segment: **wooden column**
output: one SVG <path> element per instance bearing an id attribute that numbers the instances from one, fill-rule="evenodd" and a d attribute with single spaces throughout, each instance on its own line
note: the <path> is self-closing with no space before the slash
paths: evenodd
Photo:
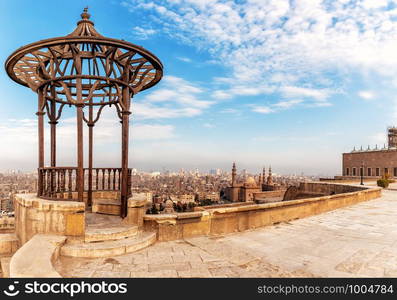
<path id="1" fill-rule="evenodd" d="M 90 207 L 92 206 L 92 178 L 93 158 L 93 129 L 94 125 L 93 120 L 93 108 L 91 105 L 89 108 L 89 121 L 87 125 L 88 125 L 89 129 L 89 138 L 88 159 L 88 189 L 87 206 Z"/>
<path id="2" fill-rule="evenodd" d="M 56 124 L 58 123 L 56 120 L 56 108 L 55 95 L 55 91 L 54 87 L 51 87 L 51 93 L 53 98 L 50 103 L 51 117 L 49 122 L 51 131 L 50 142 L 51 163 L 51 167 L 55 167 L 56 165 Z"/>
<path id="3" fill-rule="evenodd" d="M 122 112 L 122 144 L 121 163 L 122 167 L 121 174 L 122 183 L 121 181 L 121 210 L 120 214 L 123 219 L 127 216 L 128 194 L 128 163 L 129 129 L 129 118 L 130 112 L 129 110 L 130 96 L 128 87 L 123 87 L 122 95 L 123 99 L 122 100 L 124 104 L 124 108 Z"/>
<path id="4" fill-rule="evenodd" d="M 44 118 L 45 112 L 42 110 L 44 102 L 44 97 L 42 89 L 38 89 L 38 110 L 36 114 L 38 117 L 38 169 L 43 168 L 44 166 Z M 42 177 L 39 169 L 38 171 L 38 181 L 37 196 L 41 196 L 43 192 L 43 184 Z"/>
<path id="5" fill-rule="evenodd" d="M 77 182 L 76 180 L 77 185 L 78 201 L 84 201 L 83 197 L 84 189 L 84 180 L 83 159 L 83 105 L 76 105 L 77 113 Z"/>

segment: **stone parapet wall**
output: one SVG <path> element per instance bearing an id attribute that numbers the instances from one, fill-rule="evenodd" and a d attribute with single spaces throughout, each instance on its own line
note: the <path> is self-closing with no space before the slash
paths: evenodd
<path id="1" fill-rule="evenodd" d="M 29 240 L 36 234 L 40 233 L 45 234 L 56 234 L 70 236 L 79 236 L 84 235 L 85 225 L 85 208 L 83 202 L 69 201 L 54 201 L 42 199 L 33 194 L 17 194 L 14 201 L 15 215 L 15 228 L 16 234 L 20 241 L 21 245 L 25 244 Z"/>
<path id="2" fill-rule="evenodd" d="M 5 216 L 0 218 L 0 233 L 7 233 L 13 231 L 15 228 L 15 219 L 16 218 L 12 217 Z"/>
<path id="3" fill-rule="evenodd" d="M 279 189 L 281 190 L 270 191 L 258 192 L 254 194 L 254 201 L 257 200 L 264 200 L 268 198 L 272 198 L 281 197 L 281 198 L 284 196 L 286 189 Z"/>
<path id="4" fill-rule="evenodd" d="M 303 199 L 262 204 L 250 204 L 226 207 L 208 208 L 206 210 L 189 213 L 183 213 L 152 215 L 145 215 L 144 220 L 144 226 L 146 230 L 156 230 L 159 241 L 166 241 L 187 238 L 200 235 L 220 235 L 247 230 L 306 217 L 377 198 L 381 196 L 381 188 L 369 188 L 353 186 L 340 186 L 336 187 L 335 184 L 319 183 L 310 183 L 305 187 L 314 192 L 319 191 L 330 193 L 334 191 L 339 193 L 332 195 Z"/>
<path id="5" fill-rule="evenodd" d="M 116 200 L 119 198 L 120 192 L 116 191 L 110 191 L 92 191 L 92 198 L 95 199 L 112 199 Z M 78 199 L 78 193 L 76 192 L 72 192 L 71 195 L 71 199 Z M 83 199 L 85 202 L 88 198 L 88 192 L 85 191 L 83 194 Z M 69 198 L 70 194 L 65 192 L 64 195 L 64 199 L 65 199 Z"/>
<path id="6" fill-rule="evenodd" d="M 299 190 L 306 192 L 319 194 L 330 195 L 336 194 L 353 192 L 367 189 L 367 187 L 351 185 L 341 184 L 332 184 L 321 182 L 302 182 L 301 184 L 300 182 Z"/>

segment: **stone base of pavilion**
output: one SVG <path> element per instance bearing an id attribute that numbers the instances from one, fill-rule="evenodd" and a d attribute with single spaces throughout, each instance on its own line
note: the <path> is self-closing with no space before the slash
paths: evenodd
<path id="1" fill-rule="evenodd" d="M 133 252 L 151 245 L 157 240 L 155 232 L 143 231 L 143 221 L 145 209 L 146 199 L 128 198 L 128 215 L 123 219 L 113 214 L 111 210 L 107 209 L 112 214 L 106 214 L 106 209 L 100 206 L 96 207 L 101 201 L 106 204 L 106 200 L 119 210 L 120 204 L 114 199 L 118 197 L 115 193 L 102 192 L 94 196 L 97 201 L 93 201 L 93 210 L 97 209 L 97 213 L 86 211 L 84 202 L 40 199 L 34 194 L 17 194 L 14 201 L 15 215 L 15 234 L 8 238 L 14 254 L 7 261 L 7 269 L 2 273 L 14 277 L 58 277 L 52 263 L 58 259 L 59 255 L 74 257 L 92 258 L 97 257 L 109 257 Z M 2 241 L 4 247 L 9 245 Z M 48 263 L 38 263 L 44 261 Z"/>

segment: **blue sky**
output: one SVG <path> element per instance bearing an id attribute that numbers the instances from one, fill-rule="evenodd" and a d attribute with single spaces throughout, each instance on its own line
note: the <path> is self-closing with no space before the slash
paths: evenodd
<path id="1" fill-rule="evenodd" d="M 17 1 L 5 0 L 0 2 L 0 35 L 2 39 L 0 57 L 3 62 L 12 51 L 25 44 L 46 38 L 65 35 L 73 30 L 83 8 L 88 5 L 96 28 L 102 35 L 123 39 L 142 46 L 156 54 L 165 66 L 165 78 L 155 87 L 136 95 L 133 102 L 133 120 L 131 140 L 130 165 L 143 170 L 198 168 L 203 171 L 213 168 L 229 169 L 233 160 L 239 168 L 245 168 L 252 172 L 259 172 L 263 165 L 272 165 L 274 172 L 334 175 L 341 172 L 341 152 L 350 151 L 353 147 L 383 145 L 386 140 L 386 126 L 397 125 L 397 9 L 395 1 L 377 0 L 353 1 L 280 0 L 234 1 L 200 0 L 180 1 L 109 1 L 99 0 L 45 1 Z M 36 95 L 28 89 L 13 83 L 3 70 L 0 74 L 0 139 L 0 170 L 12 168 L 30 170 L 36 168 Z M 119 162 L 119 124 L 113 111 L 109 110 L 95 129 L 95 165 L 100 166 L 117 166 Z M 59 165 L 75 165 L 75 128 L 73 111 L 68 111 L 59 125 Z"/>

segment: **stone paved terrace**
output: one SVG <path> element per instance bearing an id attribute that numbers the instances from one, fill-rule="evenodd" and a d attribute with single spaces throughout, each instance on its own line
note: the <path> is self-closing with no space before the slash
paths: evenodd
<path id="1" fill-rule="evenodd" d="M 65 277 L 302 277 L 397 277 L 397 191 L 385 190 L 381 198 L 365 202 L 319 215 L 250 231 L 218 237 L 199 237 L 169 242 L 162 242 L 136 253 L 104 259 L 80 259 L 63 257 L 56 265 L 57 270 Z"/>

